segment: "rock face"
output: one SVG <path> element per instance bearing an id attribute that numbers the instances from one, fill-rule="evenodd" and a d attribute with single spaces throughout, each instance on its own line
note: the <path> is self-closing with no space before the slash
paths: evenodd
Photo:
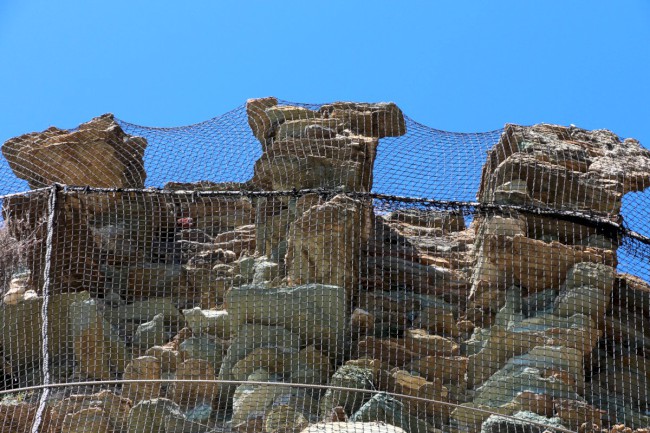
<path id="1" fill-rule="evenodd" d="M 361 427 L 390 432 L 480 432 L 608 429 L 618 422 L 637 429 L 650 425 L 650 330 L 650 286 L 641 278 L 617 272 L 616 248 L 623 243 L 619 233 L 601 221 L 621 222 L 622 196 L 650 184 L 650 153 L 633 140 L 622 141 L 609 132 L 544 125 L 530 127 L 508 126 L 485 164 L 472 223 L 461 206 L 451 211 L 403 199 L 380 206 L 365 193 L 373 191 L 373 166 L 383 138 L 406 134 L 406 120 L 395 104 L 335 103 L 320 107 L 283 105 L 275 97 L 247 101 L 248 124 L 262 146 L 250 180 L 243 183 L 168 183 L 162 191 L 58 191 L 55 222 L 47 256 L 48 191 L 3 199 L 4 235 L 25 250 L 0 277 L 0 371 L 5 389 L 42 384 L 46 371 L 52 383 L 88 381 L 87 387 L 51 388 L 41 426 L 48 433 L 75 431 L 256 432 L 345 431 Z M 104 186 L 84 176 L 89 173 L 120 187 L 142 187 L 144 140 L 124 134 L 110 117 L 101 117 L 73 131 L 52 130 L 11 140 L 4 147 L 13 169 L 36 187 L 59 182 Z M 31 431 L 40 394 L 22 393 L 4 395 L 0 407 L 0 431 Z M 57 170 L 35 164 L 52 152 L 52 161 L 97 158 L 115 170 L 106 175 L 95 165 L 59 176 Z M 47 318 L 49 365 L 42 365 L 42 329 Z M 123 153 L 127 144 L 141 149 L 131 157 Z"/>
<path id="2" fill-rule="evenodd" d="M 69 131 L 52 127 L 40 133 L 28 134 L 8 140 L 3 144 L 2 153 L 17 177 L 28 181 L 30 188 L 41 188 L 55 183 L 83 186 L 129 188 L 143 188 L 146 177 L 143 157 L 147 143 L 144 138 L 131 136 L 125 133 L 115 121 L 112 114 L 105 114 L 79 126 L 76 130 Z"/>

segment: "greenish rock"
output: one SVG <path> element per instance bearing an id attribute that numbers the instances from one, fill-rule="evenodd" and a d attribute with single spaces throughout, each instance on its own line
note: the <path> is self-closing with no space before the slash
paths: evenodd
<path id="1" fill-rule="evenodd" d="M 584 389 L 583 354 L 578 350 L 564 347 L 544 346 L 537 346 L 526 354 L 511 358 L 506 365 L 495 373 L 477 389 L 473 403 L 493 407 L 498 407 L 511 402 L 519 392 L 529 391 L 539 394 L 545 394 L 555 397 L 582 400 L 578 393 L 578 389 Z M 546 370 L 566 371 L 577 385 L 571 385 L 551 377 L 545 377 L 542 373 Z"/>
<path id="2" fill-rule="evenodd" d="M 610 296 L 597 287 L 585 286 L 581 286 L 560 294 L 556 300 L 554 314 L 564 317 L 569 317 L 577 314 L 581 314 L 589 316 L 595 320 L 602 319 L 606 312 L 610 302 Z"/>
<path id="3" fill-rule="evenodd" d="M 277 277 L 279 272 L 279 268 L 278 263 L 266 260 L 262 260 L 255 263 L 253 279 L 252 280 L 252 284 L 262 284 L 270 281 Z"/>
<path id="4" fill-rule="evenodd" d="M 126 322 L 142 323 L 151 321 L 157 315 L 162 314 L 166 322 L 177 327 L 182 323 L 183 317 L 179 311 L 169 298 L 151 298 L 143 301 L 139 301 L 126 305 L 118 306 L 120 307 L 106 309 L 104 316 L 112 325 L 122 325 Z"/>
<path id="5" fill-rule="evenodd" d="M 169 399 L 161 398 L 146 400 L 140 402 L 131 408 L 129 414 L 127 432 L 132 433 L 154 432 L 159 433 L 204 433 L 209 430 L 207 426 L 192 421 L 186 418 L 178 405 Z"/>
<path id="6" fill-rule="evenodd" d="M 383 422 L 387 424 L 402 428 L 406 433 L 428 433 L 431 428 L 425 421 L 409 414 L 403 403 L 391 397 L 385 393 L 380 393 L 375 395 L 369 400 L 350 417 L 350 421 L 355 422 Z"/>
<path id="7" fill-rule="evenodd" d="M 565 284 L 567 290 L 584 286 L 588 286 L 597 288 L 602 290 L 608 297 L 613 288 L 615 280 L 615 271 L 613 267 L 601 263 L 583 262 L 575 264 L 567 273 Z"/>
<path id="8" fill-rule="evenodd" d="M 337 354 L 342 347 L 347 321 L 346 290 L 342 287 L 319 284 L 309 284 L 293 287 L 269 288 L 251 285 L 234 288 L 227 293 L 225 299 L 232 326 L 237 327 L 245 323 L 271 325 L 280 326 L 300 336 L 305 344 L 314 344 L 325 347 L 332 354 Z"/>
<path id="9" fill-rule="evenodd" d="M 292 333 L 284 328 L 276 326 L 268 326 L 256 324 L 243 324 L 237 328 L 236 335 L 232 340 L 225 356 L 221 364 L 218 377 L 221 380 L 235 380 L 232 370 L 236 363 L 247 356 L 256 349 L 262 347 L 274 347 L 299 350 L 301 346 L 301 341 L 300 336 Z M 224 401 L 230 399 L 236 387 L 233 385 L 223 384 L 219 387 L 220 393 L 220 399 Z"/>
<path id="10" fill-rule="evenodd" d="M 542 433 L 547 430 L 553 431 L 553 427 L 567 429 L 567 427 L 561 424 L 561 420 L 557 417 L 547 418 L 528 411 L 521 411 L 513 415 L 514 419 L 498 415 L 492 415 L 481 425 L 481 433 Z M 547 429 L 546 427 L 551 427 L 551 429 Z"/>
<path id="11" fill-rule="evenodd" d="M 221 342 L 207 335 L 202 335 L 197 337 L 191 337 L 185 340 L 180 344 L 178 349 L 179 353 L 183 355 L 184 359 L 201 359 L 209 362 L 214 367 L 214 371 L 219 371 L 224 355 L 224 347 Z"/>
<path id="12" fill-rule="evenodd" d="M 155 346 L 162 346 L 170 339 L 170 335 L 166 332 L 164 320 L 164 316 L 162 314 L 158 314 L 150 321 L 139 325 L 135 332 L 133 339 L 133 344 L 143 348 L 149 348 Z"/>
<path id="13" fill-rule="evenodd" d="M 183 310 L 183 314 L 187 323 L 195 336 L 199 336 L 205 334 L 215 336 L 225 340 L 229 340 L 231 336 L 230 316 L 226 310 L 222 310 L 202 309 L 196 306 L 195 308 Z"/>
<path id="14" fill-rule="evenodd" d="M 328 389 L 320 401 L 320 413 L 323 415 L 329 414 L 334 407 L 341 406 L 345 408 L 346 413 L 350 414 L 356 412 L 372 395 L 372 393 Z M 374 374 L 371 369 L 350 365 L 342 365 L 334 374 L 331 379 L 329 384 L 332 386 L 363 390 L 371 390 L 375 389 L 374 380 Z"/>

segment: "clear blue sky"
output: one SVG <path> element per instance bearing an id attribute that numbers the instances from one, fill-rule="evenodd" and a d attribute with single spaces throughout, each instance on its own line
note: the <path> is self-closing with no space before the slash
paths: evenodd
<path id="1" fill-rule="evenodd" d="M 150 126 L 177 126 L 199 122 L 224 113 L 243 103 L 247 98 L 273 95 L 282 99 L 303 102 L 325 102 L 339 100 L 395 102 L 412 118 L 431 127 L 451 131 L 474 132 L 498 129 L 506 123 L 531 124 L 541 122 L 577 125 L 588 129 L 607 128 L 624 137 L 634 137 L 650 148 L 650 0 L 461 0 L 445 1 L 327 0 L 226 1 L 210 0 L 177 1 L 113 0 L 0 0 L 0 143 L 13 136 L 51 126 L 72 127 L 108 111 L 125 121 Z M 650 205 L 635 208 L 633 226 L 649 235 Z M 0 177 L 9 183 L 6 164 L 0 164 Z M 650 195 L 635 198 L 650 204 Z M 476 171 L 482 162 L 476 159 Z"/>
<path id="2" fill-rule="evenodd" d="M 0 0 L 0 140 L 53 125 L 70 127 L 108 111 L 124 120 L 151 126 L 173 126 L 198 122 L 230 110 L 250 97 L 274 95 L 287 100 L 317 102 L 340 100 L 395 101 L 415 120 L 439 129 L 471 132 L 498 129 L 508 122 L 528 124 L 540 122 L 571 123 L 587 128 L 608 128 L 624 137 L 635 137 L 650 148 L 650 0 L 444 1 L 228 1 L 205 0 L 187 1 Z"/>

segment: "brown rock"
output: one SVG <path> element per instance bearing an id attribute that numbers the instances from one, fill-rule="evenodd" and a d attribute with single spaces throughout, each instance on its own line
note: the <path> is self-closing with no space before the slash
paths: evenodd
<path id="1" fill-rule="evenodd" d="M 161 379 L 161 364 L 159 360 L 152 356 L 143 356 L 132 360 L 127 366 L 123 375 L 123 380 L 156 380 Z M 140 382 L 128 383 L 128 382 L 123 385 L 122 395 L 131 400 L 134 404 L 142 400 L 148 400 L 158 398 L 161 390 L 161 382 Z"/>
<path id="2" fill-rule="evenodd" d="M 417 372 L 428 380 L 440 380 L 444 383 L 458 384 L 464 381 L 467 370 L 468 362 L 468 358 L 461 356 L 437 356 L 426 356 L 411 363 L 408 368 Z"/>
<path id="3" fill-rule="evenodd" d="M 270 412 L 266 414 L 264 426 L 265 427 L 264 431 L 267 433 L 281 433 L 300 432 L 309 424 L 302 414 L 294 409 L 286 405 L 277 405 Z"/>
<path id="4" fill-rule="evenodd" d="M 52 433 L 61 431 L 65 419 L 70 415 L 75 414 L 81 411 L 91 409 L 100 409 L 102 413 L 96 412 L 85 412 L 93 416 L 96 414 L 103 418 L 108 418 L 111 428 L 117 431 L 126 427 L 129 413 L 132 403 L 128 398 L 121 397 L 110 391 L 105 390 L 95 394 L 86 394 L 74 395 L 59 401 L 52 405 L 49 414 L 49 428 L 47 431 Z M 103 421 L 100 419 L 99 425 L 103 425 Z M 74 425 L 68 421 L 69 425 Z"/>
<path id="5" fill-rule="evenodd" d="M 179 381 L 174 384 L 173 393 L 173 400 L 182 407 L 192 407 L 201 402 L 212 403 L 218 396 L 218 386 L 215 382 L 216 376 L 214 369 L 208 361 L 196 359 L 189 359 L 178 365 L 175 378 Z M 184 383 L 183 380 L 206 381 L 201 383 Z"/>
<path id="6" fill-rule="evenodd" d="M 591 424 L 602 425 L 602 419 L 606 412 L 599 409 L 584 402 L 573 400 L 556 398 L 554 401 L 554 407 L 558 417 L 562 420 L 564 424 L 571 428 L 575 429 L 585 423 Z"/>
<path id="7" fill-rule="evenodd" d="M 616 261 L 613 252 L 575 246 L 568 246 L 555 242 L 547 243 L 542 241 L 531 239 L 521 235 L 517 235 L 513 237 L 499 236 L 489 236 L 485 238 L 485 253 L 489 260 L 501 271 L 513 278 L 514 283 L 527 288 L 529 293 L 533 293 L 550 288 L 560 288 L 570 267 L 579 262 L 603 263 L 611 266 Z M 478 297 L 479 293 L 474 293 L 473 297 Z"/>
<path id="8" fill-rule="evenodd" d="M 518 394 L 513 401 L 513 402 L 518 404 L 522 410 L 529 411 L 545 417 L 552 417 L 554 413 L 554 401 L 552 397 L 545 394 L 539 394 L 529 391 L 525 391 Z"/>
<path id="9" fill-rule="evenodd" d="M 362 335 L 367 335 L 372 334 L 373 330 L 374 330 L 375 320 L 374 316 L 368 312 L 360 308 L 356 308 L 353 312 L 351 316 L 350 323 L 350 328 L 352 333 Z"/>
<path id="10" fill-rule="evenodd" d="M 74 354 L 79 368 L 82 373 L 94 379 L 109 380 L 117 373 L 124 371 L 128 360 L 128 356 L 125 345 L 112 331 L 109 323 L 100 316 L 95 300 L 73 302 L 70 307 L 71 332 L 73 340 Z"/>
<path id="11" fill-rule="evenodd" d="M 306 128 L 313 121 L 297 121 L 283 124 L 277 134 L 285 134 L 271 145 L 255 164 L 253 181 L 258 186 L 265 189 L 282 190 L 313 188 L 337 188 L 342 186 L 349 190 L 370 191 L 372 184 L 372 172 L 378 140 L 359 136 L 339 136 L 327 139 L 306 138 L 303 131 L 302 137 L 294 137 L 290 135 L 299 135 L 301 131 L 287 130 L 289 126 Z"/>
<path id="12" fill-rule="evenodd" d="M 63 433 L 111 433 L 114 431 L 108 416 L 100 407 L 92 407 L 91 408 L 83 409 L 77 412 L 67 414 L 62 422 L 61 431 Z"/>
<path id="13" fill-rule="evenodd" d="M 266 148 L 267 142 L 272 136 L 272 127 L 273 125 L 270 117 L 266 113 L 266 109 L 276 106 L 278 102 L 277 98 L 273 97 L 265 97 L 267 98 L 249 99 L 246 104 L 246 109 L 248 117 L 248 122 L 251 129 L 256 138 L 261 142 L 263 150 Z"/>
<path id="14" fill-rule="evenodd" d="M 143 157 L 147 143 L 144 138 L 131 136 L 125 133 L 115 121 L 112 114 L 105 114 L 79 126 L 76 130 L 70 131 L 52 127 L 40 133 L 31 133 L 6 141 L 2 148 L 2 152 L 16 176 L 27 181 L 32 189 L 44 187 L 56 183 L 81 186 L 131 188 L 143 188 L 146 175 L 144 168 Z"/>
<path id="15" fill-rule="evenodd" d="M 366 221 L 367 204 L 343 195 L 339 195 L 322 205 L 312 207 L 291 225 L 286 258 L 288 277 L 293 285 L 309 283 L 320 283 L 344 287 L 349 294 L 356 288 L 359 262 L 359 245 L 364 242 Z M 320 227 L 315 232 L 314 227 Z"/>
<path id="16" fill-rule="evenodd" d="M 320 112 L 331 118 L 338 119 L 344 123 L 347 128 L 360 135 L 379 138 L 400 136 L 406 133 L 406 126 L 404 117 L 400 109 L 393 103 L 362 103 L 336 102 L 331 104 L 325 104 L 320 108 Z"/>
<path id="17" fill-rule="evenodd" d="M 419 328 L 424 329 L 433 334 L 445 335 L 451 337 L 458 337 L 460 334 L 454 315 L 448 311 L 441 310 L 441 308 L 433 305 L 422 310 L 417 318 L 414 322 L 414 326 Z"/>
<path id="18" fill-rule="evenodd" d="M 176 371 L 177 365 L 182 362 L 182 355 L 176 350 L 172 350 L 172 348 L 168 346 L 154 346 L 146 350 L 145 355 L 148 357 L 154 357 L 159 361 L 160 365 L 161 372 L 166 373 L 172 373 Z"/>
<path id="19" fill-rule="evenodd" d="M 413 330 L 406 330 L 403 343 L 407 349 L 417 354 L 418 357 L 435 355 L 448 356 L 457 355 L 459 351 L 459 346 L 452 340 L 436 335 L 432 335 L 421 329 L 417 329 Z"/>
<path id="20" fill-rule="evenodd" d="M 0 403 L 0 431 L 16 433 L 30 433 L 37 409 L 35 405 L 28 403 L 23 402 L 15 404 Z"/>

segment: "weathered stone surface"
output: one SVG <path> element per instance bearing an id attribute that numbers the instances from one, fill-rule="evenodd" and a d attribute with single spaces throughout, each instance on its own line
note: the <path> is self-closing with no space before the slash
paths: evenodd
<path id="1" fill-rule="evenodd" d="M 170 332 L 179 328 L 183 318 L 178 310 L 169 298 L 160 297 L 132 303 L 114 308 L 106 309 L 104 316 L 110 323 L 116 326 L 122 325 L 126 322 L 142 323 L 152 321 L 156 315 L 162 315 L 165 322 L 169 324 L 170 328 Z"/>
<path id="2" fill-rule="evenodd" d="M 318 284 L 309 284 L 302 286 L 277 288 L 269 289 L 256 286 L 245 286 L 234 288 L 227 293 L 225 302 L 231 321 L 231 326 L 236 328 L 245 323 L 254 323 L 281 326 L 298 335 L 308 344 L 316 344 L 325 346 L 334 355 L 341 347 L 346 325 L 347 302 L 345 288 Z"/>
<path id="3" fill-rule="evenodd" d="M 566 427 L 559 418 L 547 418 L 531 412 L 520 411 L 512 415 L 518 420 L 515 420 L 498 415 L 492 415 L 482 424 L 480 433 L 526 432 L 527 433 L 542 433 L 548 429 L 542 426 L 547 426 L 552 429 L 553 427 L 562 428 Z"/>
<path id="4" fill-rule="evenodd" d="M 37 409 L 35 405 L 26 402 L 12 403 L 4 403 L 0 403 L 0 430 L 4 432 L 23 433 L 31 433 L 32 425 L 34 421 Z"/>
<path id="5" fill-rule="evenodd" d="M 216 371 L 218 371 L 221 365 L 224 356 L 225 346 L 223 342 L 217 338 L 206 335 L 200 335 L 202 336 L 188 338 L 179 344 L 178 349 L 179 354 L 185 359 L 201 359 L 209 362 Z"/>
<path id="6" fill-rule="evenodd" d="M 277 106 L 278 100 L 274 97 L 265 97 L 267 98 L 248 99 L 246 105 L 246 110 L 248 117 L 248 122 L 251 129 L 256 138 L 261 142 L 263 149 L 266 148 L 267 142 L 272 136 L 273 131 L 272 127 L 273 123 L 270 117 L 266 114 L 266 109 Z"/>
<path id="7" fill-rule="evenodd" d="M 351 414 L 357 411 L 372 395 L 372 393 L 362 391 L 358 392 L 343 390 L 336 390 L 328 389 L 320 401 L 320 414 L 329 414 L 333 408 L 340 406 L 343 407 L 346 413 Z M 354 389 L 365 390 L 371 390 L 375 389 L 374 379 L 375 375 L 371 369 L 350 365 L 343 365 L 336 370 L 329 383 L 332 386 Z"/>
<path id="8" fill-rule="evenodd" d="M 513 402 L 522 409 L 520 410 L 532 412 L 538 415 L 546 417 L 552 417 L 554 413 L 554 400 L 551 396 L 543 394 L 538 394 L 528 391 L 523 391 L 516 396 Z"/>
<path id="9" fill-rule="evenodd" d="M 134 406 L 130 411 L 127 432 L 130 433 L 155 432 L 176 433 L 204 433 L 208 429 L 206 426 L 187 420 L 178 405 L 168 399 L 162 398 L 142 401 Z"/>
<path id="10" fill-rule="evenodd" d="M 610 297 L 604 293 L 601 289 L 589 286 L 581 286 L 583 287 L 574 288 L 559 295 L 555 302 L 555 314 L 559 316 L 568 317 L 578 314 L 582 314 L 590 316 L 595 320 L 603 317 L 610 303 Z"/>
<path id="11" fill-rule="evenodd" d="M 231 333 L 231 319 L 227 310 L 219 310 L 201 309 L 197 306 L 196 308 L 183 310 L 183 314 L 189 328 L 192 329 L 193 335 L 199 336 L 205 334 L 211 335 L 226 340 L 230 339 Z"/>
<path id="12" fill-rule="evenodd" d="M 82 373 L 93 379 L 109 380 L 117 373 L 123 371 L 128 361 L 128 355 L 125 345 L 112 330 L 110 324 L 102 318 L 95 300 L 73 302 L 70 306 L 70 315 L 71 333 L 73 341 L 75 358 Z"/>
<path id="13" fill-rule="evenodd" d="M 576 263 L 584 262 L 599 263 L 612 266 L 615 262 L 615 258 L 612 252 L 575 246 L 569 246 L 556 242 L 547 243 L 542 241 L 531 239 L 521 235 L 517 235 L 513 237 L 501 236 L 489 236 L 484 239 L 485 245 L 485 253 L 489 261 L 494 264 L 496 268 L 508 276 L 504 282 L 510 281 L 528 289 L 529 293 L 537 292 L 545 289 L 558 288 L 565 280 L 568 270 Z M 479 298 L 481 293 L 472 293 L 473 297 Z"/>
<path id="14" fill-rule="evenodd" d="M 478 353 L 469 356 L 467 373 L 468 385 L 472 387 L 478 386 L 504 366 L 508 360 L 514 356 L 525 354 L 535 347 L 544 345 L 545 341 L 544 337 L 532 334 L 522 333 L 518 334 L 511 332 L 500 326 L 495 326 L 489 329 L 489 336 Z"/>
<path id="15" fill-rule="evenodd" d="M 615 145 L 605 150 L 604 154 L 593 159 L 593 162 L 589 165 L 588 172 L 592 177 L 618 181 L 620 192 L 624 194 L 630 192 L 642 191 L 650 185 L 650 151 L 646 150 L 636 139 L 626 139 L 623 141 L 618 140 Z"/>
<path id="16" fill-rule="evenodd" d="M 16 366 L 25 365 L 37 361 L 41 355 L 41 337 L 42 319 L 41 314 L 42 298 L 34 298 L 14 304 L 4 304 L 0 305 L 0 320 L 3 325 L 0 329 L 1 345 L 5 354 L 11 364 Z"/>
<path id="17" fill-rule="evenodd" d="M 300 336 L 278 326 L 268 326 L 256 324 L 249 324 L 245 323 L 240 326 L 235 337 L 232 340 L 226 355 L 223 359 L 218 377 L 221 380 L 234 380 L 233 367 L 241 360 L 258 348 L 263 347 L 274 347 L 299 350 L 302 344 Z M 226 402 L 235 390 L 235 386 L 224 384 L 220 389 L 220 401 Z"/>
<path id="18" fill-rule="evenodd" d="M 579 392 L 584 389 L 584 381 L 583 358 L 582 353 L 574 349 L 545 346 L 538 346 L 525 355 L 517 356 L 509 360 L 504 367 L 490 377 L 478 390 L 473 403 L 495 407 L 510 403 L 521 391 L 532 391 L 539 394 L 547 394 L 555 397 L 575 399 L 579 399 Z"/>
<path id="19" fill-rule="evenodd" d="M 183 355 L 177 351 L 167 346 L 163 347 L 159 346 L 154 346 L 147 349 L 144 356 L 157 358 L 160 364 L 161 373 L 172 373 L 176 371 L 177 365 L 183 361 Z"/>
<path id="20" fill-rule="evenodd" d="M 102 391 L 95 394 L 83 394 L 73 395 L 63 399 L 50 406 L 49 415 L 44 421 L 43 427 L 49 432 L 69 431 L 61 429 L 66 417 L 84 410 L 93 409 L 99 409 L 103 414 L 90 412 L 90 415 L 100 415 L 99 424 L 104 425 L 101 418 L 107 418 L 110 426 L 109 432 L 118 431 L 125 429 L 127 425 L 129 412 L 132 406 L 132 402 L 129 399 L 121 397 L 110 391 Z M 83 420 L 78 419 L 84 417 L 77 417 L 75 422 L 68 421 L 69 428 L 75 427 L 76 422 L 83 421 L 79 425 L 84 426 Z M 95 432 L 86 426 L 87 430 L 80 430 L 83 432 Z"/>
<path id="21" fill-rule="evenodd" d="M 129 286 L 125 295 L 129 298 L 138 301 L 156 297 L 172 299 L 177 302 L 180 300 L 193 299 L 196 295 L 191 288 L 186 274 L 182 266 L 174 264 L 154 263 L 141 263 L 129 269 L 128 282 Z"/>
<path id="22" fill-rule="evenodd" d="M 393 137 L 400 136 L 406 133 L 406 126 L 404 117 L 400 109 L 393 103 L 366 103 L 334 102 L 336 103 L 326 104 L 320 108 L 320 112 L 330 118 L 337 119 L 341 121 L 356 134 L 372 137 Z"/>
<path id="23" fill-rule="evenodd" d="M 207 361 L 199 359 L 189 359 L 178 365 L 176 372 L 176 377 L 177 381 L 173 387 L 173 400 L 181 406 L 185 408 L 194 406 L 198 403 L 204 403 L 211 404 L 218 396 L 218 384 L 215 382 L 216 378 L 214 367 Z M 183 382 L 183 380 L 202 381 L 206 381 L 201 383 L 195 383 Z"/>
<path id="24" fill-rule="evenodd" d="M 324 422 L 310 425 L 300 433 L 350 433 L 367 432 L 365 431 L 376 433 L 405 433 L 405 431 L 401 428 L 381 422 Z"/>
<path id="25" fill-rule="evenodd" d="M 582 263 L 577 263 L 568 271 L 565 283 L 567 290 L 585 286 L 594 287 L 602 291 L 608 299 L 615 284 L 615 272 L 614 267 L 598 263 L 584 262 Z"/>
<path id="26" fill-rule="evenodd" d="M 457 355 L 459 352 L 459 346 L 452 340 L 436 335 L 429 334 L 424 330 L 415 329 L 413 330 L 406 330 L 403 341 L 404 346 L 410 351 L 414 353 L 419 357 L 434 355 L 440 355 L 444 356 Z"/>
<path id="27" fill-rule="evenodd" d="M 166 330 L 163 314 L 158 314 L 149 322 L 144 323 L 138 326 L 133 338 L 133 344 L 145 348 L 164 345 L 171 337 Z"/>
<path id="28" fill-rule="evenodd" d="M 440 380 L 444 383 L 450 383 L 457 384 L 464 381 L 468 366 L 468 358 L 461 356 L 432 356 L 426 356 L 410 363 L 407 369 L 413 370 L 429 380 Z"/>
<path id="29" fill-rule="evenodd" d="M 145 149 L 147 145 L 146 139 L 127 135 L 115 121 L 112 114 L 106 114 L 81 125 L 76 129 L 71 131 L 52 127 L 40 133 L 33 133 L 10 139 L 3 144 L 2 152 L 16 176 L 27 181 L 32 189 L 44 187 L 56 183 L 72 185 L 100 187 L 143 188 L 146 177 L 143 159 Z"/>
<path id="30" fill-rule="evenodd" d="M 302 414 L 291 407 L 286 405 L 277 405 L 265 416 L 265 432 L 270 433 L 288 433 L 293 432 L 297 433 L 303 430 L 308 424 L 308 422 Z"/>
<path id="31" fill-rule="evenodd" d="M 427 433 L 431 427 L 424 420 L 409 414 L 403 403 L 395 399 L 384 393 L 375 394 L 370 400 L 369 400 L 350 417 L 350 421 L 355 422 L 373 422 L 371 421 L 382 422 L 399 427 L 410 433 Z"/>
<path id="32" fill-rule="evenodd" d="M 442 380 L 436 377 L 430 381 L 422 377 L 413 375 L 405 370 L 397 370 L 391 372 L 387 379 L 387 390 L 390 392 L 420 399 L 423 400 L 418 400 L 405 397 L 396 397 L 412 415 L 421 417 L 424 415 L 434 418 L 440 423 L 446 423 L 449 417 L 450 410 L 448 406 L 443 403 L 438 402 L 448 402 L 449 393 L 448 389 L 442 385 Z"/>
<path id="33" fill-rule="evenodd" d="M 231 372 L 235 380 L 245 380 L 253 373 L 257 370 L 262 369 L 272 375 L 283 376 L 292 371 L 292 362 L 297 358 L 298 350 L 279 347 L 261 347 L 254 350 L 234 365 Z"/>
<path id="34" fill-rule="evenodd" d="M 601 426 L 603 424 L 602 419 L 606 412 L 581 401 L 556 398 L 554 401 L 554 407 L 558 417 L 561 419 L 562 423 L 572 429 L 576 429 L 585 423 L 594 424 Z"/>
<path id="35" fill-rule="evenodd" d="M 293 188 L 334 188 L 343 187 L 350 190 L 369 191 L 372 185 L 372 169 L 378 144 L 376 139 L 359 136 L 338 136 L 326 139 L 307 138 L 304 129 L 314 125 L 305 120 L 283 124 L 279 134 L 287 134 L 273 143 L 255 164 L 255 172 L 253 180 L 259 187 L 280 190 L 289 190 Z M 291 137 L 301 132 L 287 129 L 285 125 L 299 126 L 303 128 L 302 137 Z"/>
<path id="36" fill-rule="evenodd" d="M 318 384 L 324 384 L 328 382 L 332 371 L 332 362 L 326 353 L 312 345 L 300 350 L 296 359 L 292 360 L 290 378 L 293 383 Z"/>
<path id="37" fill-rule="evenodd" d="M 286 260 L 288 277 L 292 284 L 316 283 L 329 284 L 345 288 L 349 293 L 355 288 L 358 277 L 359 257 L 359 246 L 367 237 L 364 227 L 366 224 L 366 205 L 362 202 L 343 195 L 339 195 L 321 205 L 312 207 L 291 225 Z M 316 232 L 313 227 L 320 227 Z"/>
<path id="38" fill-rule="evenodd" d="M 67 433 L 111 433 L 114 431 L 108 415 L 105 411 L 98 407 L 92 407 L 90 408 L 82 409 L 76 412 L 66 414 L 61 426 L 61 431 Z"/>
<path id="39" fill-rule="evenodd" d="M 238 387 L 233 397 L 233 407 L 232 424 L 236 426 L 246 421 L 251 418 L 265 414 L 271 407 L 275 399 L 287 391 L 283 387 L 270 385 L 268 386 L 253 386 L 244 384 Z"/>
<path id="40" fill-rule="evenodd" d="M 152 356 L 143 356 L 132 360 L 126 367 L 123 376 L 123 380 L 156 380 L 161 379 L 162 370 L 160 361 L 156 358 Z M 144 400 L 149 400 L 159 397 L 161 388 L 161 382 L 135 382 L 133 383 L 124 383 L 122 391 L 122 395 L 130 400 L 134 403 Z"/>

